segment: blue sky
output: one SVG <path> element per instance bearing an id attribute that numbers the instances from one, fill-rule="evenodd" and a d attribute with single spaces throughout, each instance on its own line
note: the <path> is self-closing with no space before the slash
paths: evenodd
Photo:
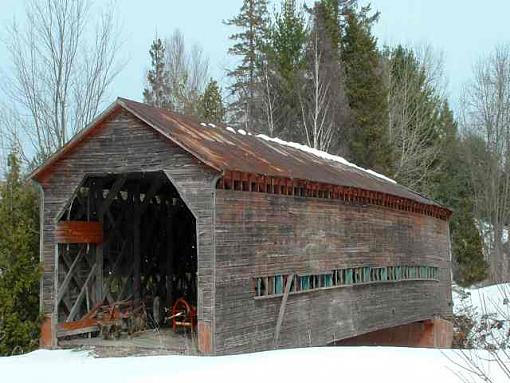
<path id="1" fill-rule="evenodd" d="M 455 106 L 464 83 L 469 79 L 473 64 L 482 56 L 489 53 L 498 43 L 510 42 L 510 29 L 508 19 L 510 12 L 510 1 L 506 0 L 406 0 L 372 0 L 372 8 L 381 11 L 381 19 L 373 30 L 381 45 L 402 43 L 413 46 L 429 43 L 437 52 L 443 52 L 448 85 L 447 90 L 450 100 Z M 229 43 L 227 37 L 232 30 L 221 22 L 235 15 L 243 0 L 117 0 L 119 18 L 123 31 L 122 38 L 124 42 L 122 53 L 129 61 L 112 86 L 111 97 L 121 96 L 140 100 L 144 82 L 144 75 L 149 65 L 148 49 L 156 32 L 163 37 L 169 35 L 176 27 L 181 30 L 189 44 L 200 43 L 210 58 L 211 74 L 221 82 L 225 79 L 225 69 L 234 62 L 227 54 Z M 0 22 L 3 26 L 15 17 L 22 17 L 23 0 L 0 0 Z M 6 49 L 0 46 L 0 70 L 8 71 Z M 95 0 L 97 5 L 108 4 L 110 0 Z M 0 26 L 0 37 L 5 38 L 4 27 Z"/>

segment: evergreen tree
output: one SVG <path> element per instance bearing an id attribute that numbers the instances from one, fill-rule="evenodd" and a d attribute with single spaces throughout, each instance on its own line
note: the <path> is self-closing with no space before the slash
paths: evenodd
<path id="1" fill-rule="evenodd" d="M 272 111 L 271 121 L 274 126 L 268 123 L 266 134 L 277 136 L 287 140 L 305 142 L 297 127 L 299 122 L 300 106 L 296 96 L 300 85 L 300 77 L 305 67 L 305 46 L 308 39 L 308 32 L 306 26 L 306 22 L 303 12 L 298 9 L 295 0 L 283 0 L 280 11 L 275 14 L 274 21 L 270 26 L 269 39 L 265 53 L 263 72 L 263 82 L 262 93 L 266 101 L 274 100 L 275 107 Z"/>
<path id="2" fill-rule="evenodd" d="M 169 76 L 165 60 L 165 48 L 160 38 L 156 38 L 152 43 L 149 53 L 151 57 L 151 68 L 148 72 L 147 77 L 147 85 L 145 88 L 143 93 L 144 103 L 154 106 L 168 109 L 172 109 L 170 98 L 170 89 Z"/>
<path id="3" fill-rule="evenodd" d="M 340 11 L 342 7 L 342 0 L 321 0 L 316 6 L 318 5 L 317 9 L 320 10 L 320 17 L 324 26 L 324 28 L 329 37 L 330 44 L 336 55 L 340 53 L 341 37 Z"/>
<path id="4" fill-rule="evenodd" d="M 292 89 L 295 85 L 296 77 L 304 65 L 304 49 L 307 38 L 307 33 L 304 15 L 297 8 L 295 0 L 284 0 L 281 7 L 281 11 L 275 15 L 275 20 L 270 31 L 270 46 L 268 48 L 270 60 L 275 63 L 275 68 L 278 74 L 283 80 L 285 88 Z"/>
<path id="5" fill-rule="evenodd" d="M 211 78 L 203 94 L 199 99 L 198 108 L 200 117 L 208 122 L 218 123 L 222 123 L 224 120 L 224 116 L 225 112 L 222 99 L 221 92 L 217 82 Z"/>
<path id="6" fill-rule="evenodd" d="M 453 275 L 455 282 L 462 286 L 468 286 L 484 280 L 487 276 L 487 264 L 484 259 L 482 239 L 474 217 L 474 191 L 472 187 L 469 165 L 465 152 L 467 146 L 480 146 L 476 138 L 460 138 L 457 131 L 457 125 L 448 104 L 444 102 L 440 116 L 442 150 L 439 160 L 441 171 L 435 175 L 431 187 L 430 196 L 453 211 L 450 221 L 451 244 L 453 260 Z"/>
<path id="7" fill-rule="evenodd" d="M 358 11 L 354 6 L 346 11 L 345 21 L 346 25 L 342 35 L 342 58 L 346 73 L 346 83 L 347 95 L 354 119 L 349 145 L 350 156 L 355 164 L 387 174 L 391 174 L 392 162 L 392 150 L 388 136 L 388 114 L 387 91 L 383 80 L 379 52 L 376 46 L 376 40 L 371 33 L 371 25 L 377 19 L 378 13 L 369 17 L 370 7 L 365 7 Z"/>
<path id="8" fill-rule="evenodd" d="M 7 178 L 4 184 L 0 184 L 0 331 L 0 355 L 10 355 L 14 353 L 27 352 L 37 348 L 39 335 L 39 282 L 40 276 L 38 262 L 38 209 L 36 194 L 33 188 L 21 179 L 19 160 L 16 155 L 11 154 L 8 159 L 8 171 Z"/>
<path id="9" fill-rule="evenodd" d="M 266 46 L 268 29 L 267 0 L 244 0 L 239 14 L 235 17 L 225 22 L 226 25 L 237 27 L 240 31 L 231 35 L 230 39 L 234 42 L 233 46 L 229 48 L 229 53 L 240 58 L 241 62 L 236 68 L 228 72 L 228 75 L 233 81 L 230 87 L 230 91 L 234 97 L 234 101 L 230 106 L 233 118 L 236 119 L 236 123 L 241 124 L 251 130 L 257 130 L 257 109 L 260 108 L 260 98 L 257 91 L 259 87 L 259 75 L 258 71 L 261 59 Z"/>

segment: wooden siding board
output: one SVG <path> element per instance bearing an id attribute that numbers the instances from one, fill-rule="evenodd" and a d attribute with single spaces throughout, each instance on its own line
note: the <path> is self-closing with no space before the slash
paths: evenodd
<path id="1" fill-rule="evenodd" d="M 430 318 L 434 315 L 451 315 L 447 222 L 432 217 L 374 206 L 355 206 L 341 201 L 226 190 L 216 190 L 215 242 L 216 246 L 216 336 L 216 353 L 236 353 L 271 349 L 281 298 L 254 300 L 253 278 L 264 275 L 323 272 L 337 268 L 367 265 L 434 265 L 440 268 L 440 281 L 412 281 L 372 285 L 341 287 L 289 296 L 280 335 L 279 347 L 292 347 L 321 345 L 377 329 Z"/>

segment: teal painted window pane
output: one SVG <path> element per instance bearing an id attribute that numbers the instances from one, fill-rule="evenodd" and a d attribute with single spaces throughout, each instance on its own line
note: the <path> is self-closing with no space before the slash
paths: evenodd
<path id="1" fill-rule="evenodd" d="M 387 268 L 382 268 L 381 271 L 381 279 L 382 281 L 386 281 L 387 279 Z"/>
<path id="2" fill-rule="evenodd" d="M 352 284 L 353 280 L 353 270 L 351 269 L 347 269 L 346 272 L 346 284 Z"/>
<path id="3" fill-rule="evenodd" d="M 310 290 L 327 287 L 365 283 L 373 283 L 391 281 L 425 279 L 439 279 L 439 271 L 437 267 L 433 266 L 400 266 L 395 266 L 375 267 L 367 266 L 334 270 L 327 274 L 319 274 L 300 276 L 295 276 L 291 284 L 290 292 Z M 283 294 L 286 280 L 283 275 L 277 275 L 270 277 L 258 277 L 254 279 L 254 292 L 256 296 L 264 296 L 279 295 Z"/>
<path id="4" fill-rule="evenodd" d="M 275 294 L 282 294 L 283 292 L 283 276 L 281 275 L 277 275 L 275 278 Z"/>
<path id="5" fill-rule="evenodd" d="M 309 279 L 310 281 L 310 277 L 308 276 L 302 276 L 301 279 L 301 290 L 308 290 L 310 286 Z"/>

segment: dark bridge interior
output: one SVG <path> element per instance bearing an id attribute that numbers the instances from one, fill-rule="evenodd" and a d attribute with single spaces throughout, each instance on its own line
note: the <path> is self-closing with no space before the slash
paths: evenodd
<path id="1" fill-rule="evenodd" d="M 182 297 L 192 305 L 196 305 L 197 287 L 197 259 L 195 219 L 164 172 L 153 172 L 88 176 L 76 192 L 72 201 L 62 215 L 59 224 L 63 229 L 57 229 L 59 261 L 58 323 L 78 321 L 86 319 L 94 309 L 101 305 L 111 305 L 117 302 L 132 302 L 137 306 L 143 306 L 147 317 L 147 327 L 157 327 L 167 325 L 163 317 L 169 315 L 171 306 L 176 300 Z M 94 236 L 101 238 L 95 241 Z"/>

